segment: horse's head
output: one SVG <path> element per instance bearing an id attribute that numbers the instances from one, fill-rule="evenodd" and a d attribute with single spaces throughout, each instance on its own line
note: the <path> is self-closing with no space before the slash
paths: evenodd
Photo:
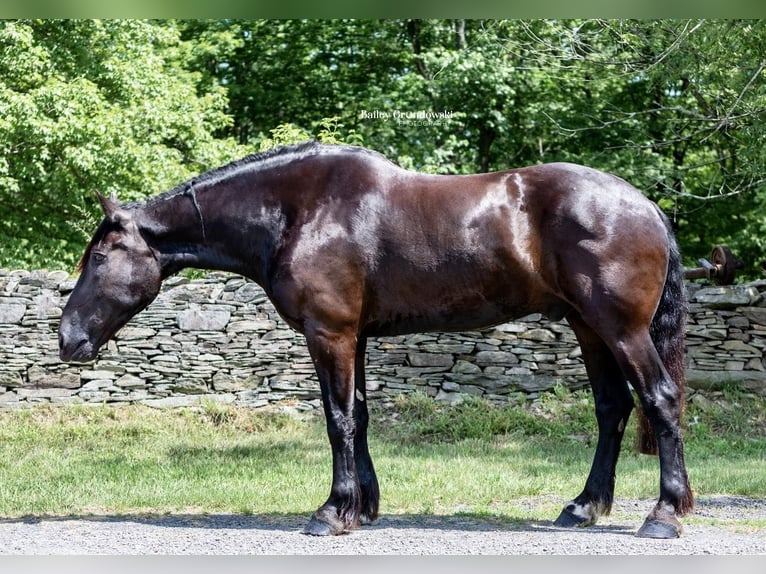
<path id="1" fill-rule="evenodd" d="M 160 263 L 155 252 L 143 236 L 137 223 L 134 211 L 123 207 L 114 198 L 108 199 L 98 195 L 105 215 L 80 262 L 81 274 L 63 311 L 59 329 L 59 342 L 60 358 L 65 361 L 87 362 L 93 360 L 102 346 L 137 313 L 146 307 L 157 296 L 162 281 Z"/>

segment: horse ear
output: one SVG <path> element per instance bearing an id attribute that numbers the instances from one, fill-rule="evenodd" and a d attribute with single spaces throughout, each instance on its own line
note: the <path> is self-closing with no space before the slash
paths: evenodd
<path id="1" fill-rule="evenodd" d="M 122 212 L 121 205 L 117 199 L 116 195 L 113 192 L 108 199 L 98 191 L 94 191 L 97 197 L 106 218 L 115 222 L 118 223 L 122 220 Z"/>
<path id="2" fill-rule="evenodd" d="M 119 206 L 119 202 L 117 200 L 115 195 L 113 194 L 108 198 L 96 190 L 95 194 L 103 210 L 106 217 L 109 217 L 118 210 Z"/>

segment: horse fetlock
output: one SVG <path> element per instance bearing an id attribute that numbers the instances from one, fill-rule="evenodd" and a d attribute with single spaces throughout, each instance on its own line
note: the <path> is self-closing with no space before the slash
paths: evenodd
<path id="1" fill-rule="evenodd" d="M 565 527 L 584 527 L 594 525 L 603 514 L 608 514 L 609 510 L 602 504 L 588 502 L 582 504 L 572 501 L 564 507 L 559 516 L 554 523 L 556 526 Z"/>
<path id="2" fill-rule="evenodd" d="M 694 494 L 689 484 L 688 476 L 684 472 L 683 476 L 674 481 L 670 481 L 667 490 L 671 495 L 665 499 L 671 501 L 666 505 L 673 509 L 675 516 L 685 516 L 693 512 L 695 504 Z"/>

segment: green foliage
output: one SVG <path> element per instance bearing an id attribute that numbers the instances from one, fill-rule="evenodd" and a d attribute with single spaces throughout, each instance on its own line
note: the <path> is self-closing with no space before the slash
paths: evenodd
<path id="1" fill-rule="evenodd" d="M 596 428 L 592 402 L 587 394 L 574 396 L 559 390 L 558 394 L 547 395 L 533 407 L 510 403 L 504 406 L 497 406 L 480 398 L 468 395 L 458 404 L 450 406 L 440 405 L 426 395 L 416 394 L 399 397 L 396 404 L 400 417 L 395 426 L 401 441 L 409 443 L 426 441 L 437 442 L 453 442 L 468 439 L 490 440 L 498 436 L 539 436 L 562 438 L 592 434 Z M 561 401 L 563 397 L 570 400 Z"/>
<path id="2" fill-rule="evenodd" d="M 352 145 L 362 145 L 362 138 L 354 129 L 345 130 L 345 126 L 340 121 L 339 115 L 328 118 L 323 118 L 315 124 L 316 136 L 307 130 L 292 123 L 282 124 L 270 130 L 271 136 L 261 140 L 258 147 L 260 151 L 265 151 L 275 147 L 303 142 L 314 139 L 321 143 L 337 145 L 341 144 Z"/>
<path id="3" fill-rule="evenodd" d="M 333 117 L 321 119 L 318 125 L 319 130 L 316 139 L 320 142 L 325 144 L 338 145 L 342 144 L 359 146 L 363 145 L 363 137 L 353 129 L 346 130 L 344 131 L 345 125 L 340 122 L 340 116 L 333 116 Z"/>
<path id="4" fill-rule="evenodd" d="M 0 266 L 70 267 L 80 254 L 83 210 L 98 218 L 92 191 L 116 192 L 121 199 L 140 199 L 164 191 L 187 178 L 253 151 L 312 138 L 329 143 L 363 144 L 380 151 L 407 168 L 433 173 L 468 173 L 557 160 L 578 162 L 616 173 L 659 202 L 674 221 L 688 264 L 708 254 L 715 243 L 727 243 L 746 264 L 745 276 L 759 276 L 766 246 L 766 153 L 762 144 L 766 103 L 766 23 L 756 20 L 554 20 L 65 20 L 3 21 L 0 31 Z"/>
<path id="5" fill-rule="evenodd" d="M 433 173 L 465 173 L 556 160 L 575 161 L 617 173 L 660 202 L 675 222 L 688 263 L 708 254 L 715 243 L 728 243 L 747 264 L 746 275 L 757 276 L 764 252 L 766 187 L 764 179 L 763 114 L 766 107 L 763 59 L 766 25 L 757 21 L 571 20 L 456 21 L 452 20 L 396 21 L 291 21 L 275 25 L 240 23 L 241 29 L 253 31 L 230 57 L 235 64 L 221 71 L 219 81 L 242 90 L 230 103 L 241 142 L 249 141 L 283 113 L 292 124 L 307 125 L 331 114 L 359 132 L 365 144 L 386 153 L 405 167 Z M 393 117 L 421 112 L 444 112 L 446 116 L 427 122 Z"/>
<path id="6" fill-rule="evenodd" d="M 259 146 L 259 151 L 264 151 L 279 146 L 303 142 L 312 139 L 310 133 L 304 129 L 291 123 L 279 125 L 270 131 L 271 136 L 262 140 Z"/>
<path id="7" fill-rule="evenodd" d="M 65 21 L 8 21 L 0 23 L 0 198 L 2 213 L 0 267 L 72 267 L 85 243 L 72 222 L 82 223 L 82 212 L 98 217 L 93 192 L 116 193 L 123 200 L 134 200 L 158 193 L 200 171 L 210 169 L 243 153 L 232 141 L 214 138 L 212 134 L 232 121 L 226 113 L 226 90 L 218 85 L 198 95 L 196 85 L 199 74 L 186 68 L 176 55 L 182 42 L 173 26 L 140 21 Z"/>
<path id="8" fill-rule="evenodd" d="M 703 446 L 699 450 L 698 457 L 713 458 L 723 455 L 733 448 L 742 453 L 751 453 L 764 459 L 764 443 L 763 438 L 766 434 L 766 411 L 764 401 L 747 394 L 732 384 L 719 393 L 704 409 L 692 403 L 685 413 L 686 434 L 690 440 Z"/>

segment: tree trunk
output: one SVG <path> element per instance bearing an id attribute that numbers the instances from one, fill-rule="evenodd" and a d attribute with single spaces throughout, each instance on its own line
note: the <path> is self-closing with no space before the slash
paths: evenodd
<path id="1" fill-rule="evenodd" d="M 491 147 L 497 135 L 495 131 L 492 127 L 482 126 L 479 130 L 479 161 L 481 172 L 485 173 L 489 171 L 490 163 L 490 157 Z"/>
<path id="2" fill-rule="evenodd" d="M 455 39 L 455 46 L 457 50 L 461 50 L 465 49 L 466 45 L 465 30 L 465 19 L 459 19 L 454 21 Z"/>
<path id="3" fill-rule="evenodd" d="M 421 38 L 422 20 L 416 19 L 407 21 L 407 30 L 415 57 L 414 60 L 416 68 L 419 74 L 428 80 L 429 78 L 427 66 L 421 56 L 422 51 Z"/>

